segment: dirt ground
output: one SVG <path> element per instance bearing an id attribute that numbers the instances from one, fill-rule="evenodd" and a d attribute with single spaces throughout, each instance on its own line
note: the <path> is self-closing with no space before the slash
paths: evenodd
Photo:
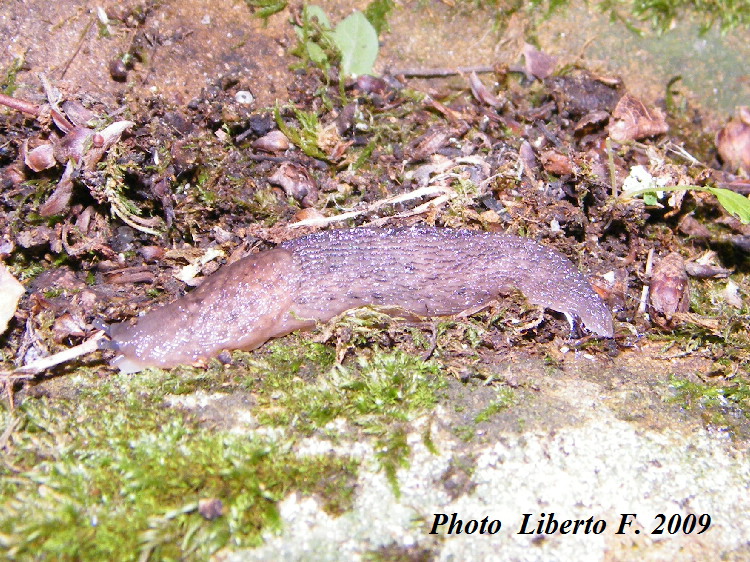
<path id="1" fill-rule="evenodd" d="M 382 451 L 429 456 L 429 431 L 441 436 L 434 459 L 451 458 L 440 486 L 459 486 L 440 501 L 444 507 L 471 495 L 481 479 L 470 465 L 506 438 L 596 423 L 597 408 L 641 435 L 730 436 L 720 447 L 744 452 L 750 437 L 749 227 L 707 188 L 750 194 L 750 125 L 737 116 L 732 146 L 719 154 L 715 138 L 728 119 L 698 103 L 690 92 L 628 76 L 568 53 L 552 58 L 526 44 L 534 39 L 539 16 L 520 11 L 496 24 L 492 12 L 440 3 L 403 3 L 391 12 L 375 69 L 381 78 L 345 78 L 293 55 L 302 8 L 294 4 L 263 21 L 246 2 L 223 0 L 104 3 L 7 0 L 0 7 L 2 92 L 26 105 L 0 108 L 0 261 L 23 284 L 24 294 L 0 342 L 4 381 L 1 447 L 10 453 L 1 474 L 14 482 L 1 491 L 7 509 L 0 538 L 20 558 L 40 547 L 32 532 L 10 532 L 21 518 L 38 516 L 32 506 L 37 489 L 15 482 L 45 454 L 29 441 L 39 409 L 83 400 L 95 411 L 97 397 L 113 384 L 125 418 L 135 396 L 208 435 L 245 431 L 268 438 L 281 431 L 296 450 L 313 437 L 369 446 L 385 485 L 400 481 L 408 498 L 407 461 L 384 462 Z M 563 316 L 533 308 L 518 294 L 466 318 L 414 324 L 364 313 L 249 354 L 223 354 L 205 369 L 181 369 L 122 381 L 105 350 L 37 375 L 13 375 L 11 369 L 82 343 L 106 324 L 125 321 L 187 292 L 223 264 L 305 234 L 329 228 L 420 224 L 521 234 L 555 248 L 578 265 L 613 312 L 616 336 L 610 340 L 572 334 Z M 280 396 L 305 396 L 335 372 L 353 372 L 382 354 L 424 357 L 445 384 L 438 402 L 395 416 L 377 430 L 342 411 L 316 426 Z M 178 550 L 196 536 L 184 529 L 157 539 L 143 528 L 134 553 L 203 557 L 220 551 L 225 560 L 279 555 L 302 536 L 294 515 L 308 513 L 294 502 L 310 492 L 300 487 L 280 488 L 261 482 L 279 516 L 205 541 L 205 550 Z M 452 556 L 448 542 L 367 537 L 339 552 L 388 559 L 430 559 Z M 728 527 L 700 542 L 688 537 L 678 550 L 685 558 L 746 553 L 750 540 L 746 527 L 733 528 L 738 540 L 728 540 Z M 650 560 L 675 552 L 642 539 L 602 544 L 591 559 L 619 559 L 631 547 Z M 184 509 L 172 497 L 143 517 L 195 518 L 196 529 L 213 518 Z M 725 469 L 727 490 L 746 490 L 746 460 L 741 454 Z M 631 187 L 696 186 L 655 198 L 622 196 Z M 333 23 L 367 3 L 321 3 Z M 294 389 L 263 379 L 276 365 L 293 370 Z M 47 553 L 87 558 L 105 550 L 63 551 L 47 541 Z M 537 559 L 569 553 L 557 543 L 540 547 Z M 353 494 L 370 490 L 363 463 Z M 578 412 L 573 390 L 579 383 L 588 400 Z M 385 435 L 403 435 L 403 444 L 383 446 Z M 203 391 L 223 395 L 219 402 L 200 398 Z M 730 508 L 714 503 L 716 513 L 731 517 Z M 320 550 L 324 559 L 339 559 L 334 550 Z M 331 473 L 356 479 L 340 466 Z M 409 440 L 424 438 L 425 452 Z M 75 537 L 84 529 L 68 521 Z"/>

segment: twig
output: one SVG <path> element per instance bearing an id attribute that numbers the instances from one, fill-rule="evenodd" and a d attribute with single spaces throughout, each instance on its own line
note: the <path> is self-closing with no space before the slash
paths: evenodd
<path id="1" fill-rule="evenodd" d="M 14 370 L 10 372 L 2 373 L 3 376 L 12 379 L 25 379 L 43 372 L 53 367 L 98 350 L 99 346 L 98 342 L 107 335 L 103 331 L 98 331 L 94 336 L 79 345 L 49 356 L 35 360 L 28 364 Z"/>
<path id="2" fill-rule="evenodd" d="M 689 153 L 684 147 L 678 145 L 671 141 L 665 146 L 667 151 L 671 152 L 683 158 L 688 161 L 692 165 L 701 165 L 700 161 Z"/>
<path id="3" fill-rule="evenodd" d="M 652 247 L 649 251 L 646 264 L 645 275 L 647 282 L 644 284 L 638 309 L 638 313 L 645 314 L 647 309 L 647 304 L 650 287 L 650 277 L 652 272 L 653 264 L 654 250 Z"/>
<path id="4" fill-rule="evenodd" d="M 455 75 L 468 74 L 472 72 L 481 73 L 487 73 L 494 72 L 495 68 L 492 66 L 472 66 L 468 67 L 423 69 L 415 68 L 398 69 L 387 71 L 392 76 L 399 76 L 415 78 L 442 77 Z"/>
<path id="5" fill-rule="evenodd" d="M 64 79 L 65 76 L 74 59 L 76 58 L 82 47 L 89 30 L 90 30 L 95 20 L 95 16 L 91 18 L 91 19 L 82 32 L 77 46 L 75 50 L 71 56 L 66 63 L 60 76 L 60 80 Z"/>
<path id="6" fill-rule="evenodd" d="M 246 153 L 243 157 L 253 161 L 262 162 L 267 161 L 279 163 L 286 162 L 291 162 L 306 166 L 310 165 L 311 158 L 301 158 L 293 156 L 275 156 L 253 153 Z M 239 141 L 239 136 L 234 140 Z M 247 130 L 252 133 L 251 129 Z"/>
<path id="7" fill-rule="evenodd" d="M 98 342 L 106 335 L 104 331 L 99 331 L 91 338 L 79 345 L 56 354 L 36 360 L 24 366 L 11 371 L 0 371 L 0 379 L 3 383 L 8 397 L 9 408 L 12 412 L 15 408 L 13 391 L 14 381 L 32 379 L 38 374 L 47 370 L 57 365 L 90 353 L 99 349 Z M 0 439 L 0 450 L 2 447 L 3 435 Z"/>
<path id="8" fill-rule="evenodd" d="M 4 449 L 7 445 L 9 441 L 10 437 L 15 429 L 20 425 L 21 421 L 19 418 L 12 417 L 9 421 L 7 426 L 0 437 L 0 450 Z"/>
<path id="9" fill-rule="evenodd" d="M 613 198 L 618 196 L 618 191 L 616 169 L 614 159 L 614 155 L 611 140 L 608 135 L 605 142 L 607 158 L 608 158 L 608 165 L 610 174 L 611 190 Z"/>
<path id="10" fill-rule="evenodd" d="M 17 110 L 23 113 L 34 116 L 39 116 L 41 112 L 40 107 L 30 102 L 22 100 L 0 93 L 0 104 Z"/>
<path id="11" fill-rule="evenodd" d="M 412 191 L 408 193 L 402 194 L 379 200 L 361 210 L 355 211 L 351 211 L 328 217 L 319 217 L 307 219 L 290 224 L 289 227 L 294 228 L 309 226 L 324 226 L 336 222 L 347 220 L 373 211 L 387 205 L 391 205 L 423 197 L 435 196 L 437 199 L 426 203 L 419 207 L 420 208 L 436 201 L 443 202 L 450 199 L 455 196 L 455 192 L 443 186 L 425 186 Z"/>

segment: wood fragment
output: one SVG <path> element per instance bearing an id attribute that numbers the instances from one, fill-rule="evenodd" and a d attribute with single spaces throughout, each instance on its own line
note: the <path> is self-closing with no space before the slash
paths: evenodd
<path id="1" fill-rule="evenodd" d="M 289 228 L 296 228 L 312 226 L 320 227 L 337 222 L 343 221 L 372 212 L 386 205 L 392 205 L 423 197 L 437 197 L 432 201 L 430 201 L 412 210 L 411 214 L 415 214 L 415 211 L 422 212 L 430 206 L 429 204 L 440 204 L 454 197 L 456 193 L 446 187 L 433 185 L 419 188 L 408 193 L 397 195 L 376 201 L 365 208 L 361 210 L 351 211 L 328 217 L 314 217 L 289 224 Z"/>
<path id="2" fill-rule="evenodd" d="M 17 110 L 28 115 L 39 116 L 41 112 L 41 108 L 33 103 L 23 100 L 22 100 L 0 93 L 0 104 Z"/>
<path id="3" fill-rule="evenodd" d="M 410 68 L 391 70 L 387 72 L 392 76 L 402 76 L 408 78 L 425 78 L 442 77 L 473 73 L 488 73 L 496 71 L 494 67 L 484 65 L 482 66 L 459 67 L 453 68 Z"/>
<path id="4" fill-rule="evenodd" d="M 81 344 L 52 355 L 38 359 L 9 372 L 1 372 L 0 376 L 11 379 L 19 379 L 30 378 L 58 365 L 88 354 L 98 350 L 100 346 L 98 342 L 106 336 L 105 331 L 98 331 L 90 338 Z"/>

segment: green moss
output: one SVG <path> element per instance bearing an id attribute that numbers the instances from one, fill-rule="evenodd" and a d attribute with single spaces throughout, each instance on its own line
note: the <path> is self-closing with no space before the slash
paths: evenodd
<path id="1" fill-rule="evenodd" d="M 493 401 L 475 417 L 475 422 L 480 423 L 488 421 L 496 414 L 512 406 L 515 401 L 515 392 L 510 388 L 502 387 L 497 390 L 497 398 Z"/>
<path id="2" fill-rule="evenodd" d="M 287 432 L 309 435 L 316 431 L 322 431 L 337 439 L 341 429 L 328 425 L 335 420 L 345 420 L 349 426 L 375 438 L 376 456 L 393 487 L 394 493 L 398 494 L 396 471 L 408 464 L 409 449 L 403 424 L 428 411 L 435 406 L 446 383 L 439 375 L 439 366 L 400 351 L 385 351 L 375 348 L 371 356 L 361 356 L 347 365 L 336 364 L 333 350 L 320 344 L 292 339 L 292 343 L 276 343 L 269 346 L 267 354 L 247 356 L 248 377 L 245 382 L 253 388 L 257 403 L 253 413 L 263 425 L 283 426 Z"/>
<path id="3" fill-rule="evenodd" d="M 477 428 L 475 424 L 465 424 L 453 427 L 453 432 L 458 438 L 465 442 L 470 442 L 476 435 Z"/>
<path id="4" fill-rule="evenodd" d="M 286 0 L 245 0 L 245 3 L 251 8 L 255 9 L 254 13 L 255 17 L 259 18 L 264 20 L 264 24 L 267 24 L 268 18 L 273 15 L 285 9 L 287 5 Z"/>
<path id="5" fill-rule="evenodd" d="M 355 462 L 329 456 L 296 458 L 288 445 L 201 427 L 183 413 L 165 407 L 160 396 L 175 389 L 173 378 L 157 371 L 141 377 L 115 377 L 107 383 L 79 376 L 66 380 L 73 398 L 29 399 L 16 412 L 0 411 L 0 434 L 13 425 L 0 465 L 0 542 L 6 555 L 15 558 L 92 559 L 137 559 L 147 556 L 160 560 L 194 558 L 204 559 L 229 542 L 238 547 L 259 544 L 262 529 L 279 527 L 277 502 L 292 491 L 321 495 L 328 510 L 339 514 L 351 501 Z M 215 497 L 224 503 L 224 515 L 209 521 L 198 513 L 198 501 Z M 190 386 L 201 384 L 201 377 L 193 377 Z"/>
<path id="6" fill-rule="evenodd" d="M 44 293 L 45 298 L 51 299 L 54 298 L 58 297 L 64 293 L 64 289 L 57 287 L 59 288 L 53 288 L 45 290 Z"/>
<path id="7" fill-rule="evenodd" d="M 274 110 L 274 115 L 277 125 L 287 138 L 307 155 L 313 158 L 327 160 L 328 158 L 325 152 L 320 148 L 319 141 L 319 136 L 321 132 L 321 127 L 318 114 L 314 111 L 308 112 L 292 107 L 294 115 L 300 126 L 296 127 L 287 125 L 282 118 L 280 108 L 276 107 Z"/>
<path id="8" fill-rule="evenodd" d="M 745 0 L 599 0 L 595 3 L 602 12 L 609 12 L 613 22 L 618 21 L 635 32 L 639 32 L 635 22 L 648 22 L 652 28 L 664 33 L 678 22 L 696 19 L 700 22 L 702 30 L 707 31 L 716 23 L 722 31 L 750 25 L 750 4 Z M 548 15 L 556 10 L 569 4 L 569 0 L 532 0 L 529 6 L 538 11 L 538 6 L 546 6 L 545 14 Z M 498 0 L 490 0 L 489 5 L 496 4 Z M 633 17 L 625 15 L 629 11 Z"/>
<path id="9" fill-rule="evenodd" d="M 364 12 L 365 15 L 368 20 L 373 26 L 379 36 L 384 32 L 389 30 L 389 28 L 387 20 L 392 10 L 395 6 L 394 0 L 372 0 L 368 5 Z"/>
<path id="10" fill-rule="evenodd" d="M 669 397 L 667 401 L 679 404 L 687 410 L 699 410 L 705 421 L 714 425 L 728 426 L 735 424 L 727 417 L 730 413 L 740 411 L 744 417 L 750 419 L 750 384 L 745 380 L 741 378 L 731 382 L 723 387 L 718 384 L 709 384 L 684 380 L 673 375 L 669 378 L 669 383 L 673 390 L 673 395 Z"/>
<path id="11" fill-rule="evenodd" d="M 261 359 L 255 359 L 252 365 L 262 380 L 256 413 L 262 423 L 280 425 L 307 433 L 322 428 L 335 418 L 340 417 L 369 433 L 384 434 L 389 423 L 407 421 L 434 406 L 445 383 L 438 375 L 439 368 L 436 363 L 423 361 L 400 351 L 388 352 L 376 349 L 371 357 L 360 357 L 350 365 L 334 365 L 334 351 L 320 344 L 304 342 L 298 345 L 277 343 L 270 346 L 270 353 Z"/>
<path id="12" fill-rule="evenodd" d="M 24 57 L 16 57 L 7 69 L 3 77 L 0 81 L 0 93 L 10 96 L 12 96 L 17 88 L 16 81 L 17 73 L 20 71 L 24 64 Z"/>
<path id="13" fill-rule="evenodd" d="M 396 497 L 400 497 L 400 488 L 397 477 L 397 471 L 401 468 L 407 468 L 409 465 L 408 460 L 410 449 L 407 440 L 407 433 L 403 426 L 399 426 L 380 437 L 376 444 L 376 456 L 393 490 Z"/>

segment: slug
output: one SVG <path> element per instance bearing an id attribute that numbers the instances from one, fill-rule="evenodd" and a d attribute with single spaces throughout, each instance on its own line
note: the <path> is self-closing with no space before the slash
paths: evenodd
<path id="1" fill-rule="evenodd" d="M 360 228 L 325 231 L 285 242 L 277 248 L 252 255 L 224 267 L 206 279 L 198 288 L 177 300 L 139 317 L 136 322 L 110 325 L 108 346 L 118 352 L 112 363 L 125 372 L 135 372 L 150 366 L 167 368 L 182 364 L 200 364 L 224 350 L 252 350 L 272 338 L 327 321 L 346 310 L 367 305 L 383 305 L 423 317 L 451 315 L 482 307 L 510 288 L 518 288 L 530 302 L 565 314 L 571 323 L 578 317 L 589 331 L 607 338 L 614 336 L 611 312 L 571 262 L 561 254 L 530 239 L 510 235 L 425 227 L 403 228 Z"/>

